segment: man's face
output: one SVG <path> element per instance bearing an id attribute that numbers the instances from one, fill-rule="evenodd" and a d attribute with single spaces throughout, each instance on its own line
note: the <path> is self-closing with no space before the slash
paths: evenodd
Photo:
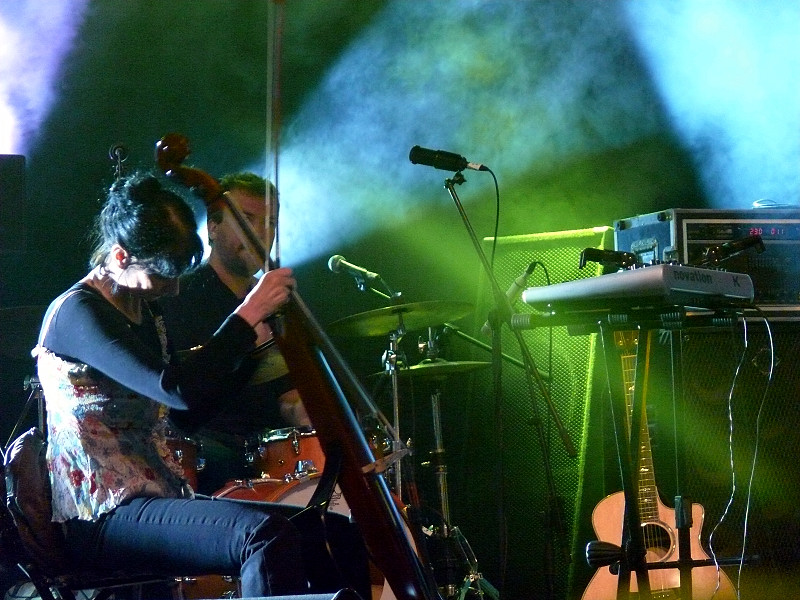
<path id="1" fill-rule="evenodd" d="M 226 270 L 237 276 L 251 276 L 264 266 L 258 257 L 258 253 L 248 249 L 249 244 L 244 241 L 235 218 L 226 207 L 221 223 L 208 222 L 208 233 L 212 248 L 212 253 L 216 255 Z M 271 247 L 272 239 L 267 233 L 266 218 L 266 203 L 265 198 L 240 189 L 234 189 L 227 192 L 228 197 L 240 210 L 244 216 L 249 222 L 253 231 L 264 243 L 267 249 Z"/>

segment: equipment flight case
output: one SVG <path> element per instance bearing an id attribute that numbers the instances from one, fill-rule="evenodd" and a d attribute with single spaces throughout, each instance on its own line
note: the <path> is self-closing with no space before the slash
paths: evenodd
<path id="1" fill-rule="evenodd" d="M 750 275 L 755 289 L 755 303 L 769 318 L 800 320 L 800 207 L 794 208 L 712 209 L 670 209 L 617 220 L 613 222 L 615 250 L 633 253 L 641 264 L 656 264 L 662 262 L 677 262 L 684 265 L 699 265 L 709 248 L 756 235 L 761 235 L 765 250 L 759 253 L 752 247 L 712 267 Z"/>

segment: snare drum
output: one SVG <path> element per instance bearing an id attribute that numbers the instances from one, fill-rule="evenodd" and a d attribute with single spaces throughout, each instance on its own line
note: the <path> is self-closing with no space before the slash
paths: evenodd
<path id="1" fill-rule="evenodd" d="M 271 431 L 260 440 L 256 453 L 248 453 L 247 457 L 252 463 L 253 473 L 256 479 L 280 479 L 291 480 L 322 472 L 325 462 L 325 457 L 315 431 L 292 428 L 285 428 Z"/>

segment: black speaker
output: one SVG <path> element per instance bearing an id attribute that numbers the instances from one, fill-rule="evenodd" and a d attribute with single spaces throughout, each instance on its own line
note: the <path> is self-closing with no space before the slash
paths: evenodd
<path id="1" fill-rule="evenodd" d="M 800 405 L 800 321 L 778 321 L 767 327 L 764 322 L 755 321 L 723 330 L 688 330 L 674 334 L 673 351 L 664 345 L 655 350 L 665 355 L 680 352 L 675 371 L 666 356 L 653 361 L 647 402 L 654 445 L 653 454 L 659 488 L 666 502 L 679 493 L 702 505 L 706 511 L 702 538 L 720 558 L 744 557 L 742 588 L 746 591 L 750 575 L 796 571 L 800 558 Z M 671 395 L 676 384 L 680 393 Z"/>
<path id="2" fill-rule="evenodd" d="M 468 401 L 458 405 L 446 421 L 451 424 L 463 422 L 463 439 L 450 463 L 455 471 L 453 496 L 458 513 L 458 523 L 472 544 L 481 570 L 506 598 L 566 598 L 572 577 L 584 486 L 586 425 L 593 388 L 593 365 L 595 358 L 595 335 L 572 335 L 563 327 L 523 331 L 521 336 L 541 373 L 555 412 L 577 452 L 572 457 L 567 451 L 541 391 L 529 389 L 522 369 L 509 361 L 504 361 L 501 406 L 493 393 L 493 375 L 488 368 L 475 377 Z M 536 260 L 537 264 L 527 286 L 536 286 L 596 276 L 602 268 L 593 263 L 579 269 L 581 253 L 587 248 L 608 249 L 614 245 L 609 227 L 497 238 L 493 269 L 499 285 L 504 290 Z M 485 277 L 480 278 L 475 328 L 479 331 L 494 303 Z M 520 359 L 521 352 L 514 335 L 504 326 L 501 340 L 503 352 L 513 359 Z M 483 246 L 487 255 L 492 255 L 493 240 L 486 239 Z M 523 302 L 517 302 L 514 307 L 518 312 L 531 312 Z M 472 358 L 488 361 L 486 353 L 476 353 Z M 553 498 L 546 472 L 552 472 Z"/>

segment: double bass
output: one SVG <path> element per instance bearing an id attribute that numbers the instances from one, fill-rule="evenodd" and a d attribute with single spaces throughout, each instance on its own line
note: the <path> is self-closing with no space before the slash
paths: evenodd
<path id="1" fill-rule="evenodd" d="M 351 406 L 372 404 L 367 393 L 318 323 L 297 292 L 293 290 L 287 303 L 281 310 L 280 320 L 273 329 L 274 336 L 316 430 L 326 461 L 338 465 L 337 480 L 374 563 L 381 570 L 398 600 L 442 600 L 430 572 L 424 568 L 404 530 L 402 518 L 382 472 L 382 463 L 376 461 Z M 163 137 L 156 145 L 156 162 L 166 175 L 195 190 L 208 207 L 221 202 L 229 209 L 240 226 L 248 242 L 255 250 L 264 264 L 271 264 L 268 250 L 236 206 L 223 192 L 218 182 L 206 172 L 182 165 L 190 152 L 188 139 L 179 134 L 172 133 Z"/>

